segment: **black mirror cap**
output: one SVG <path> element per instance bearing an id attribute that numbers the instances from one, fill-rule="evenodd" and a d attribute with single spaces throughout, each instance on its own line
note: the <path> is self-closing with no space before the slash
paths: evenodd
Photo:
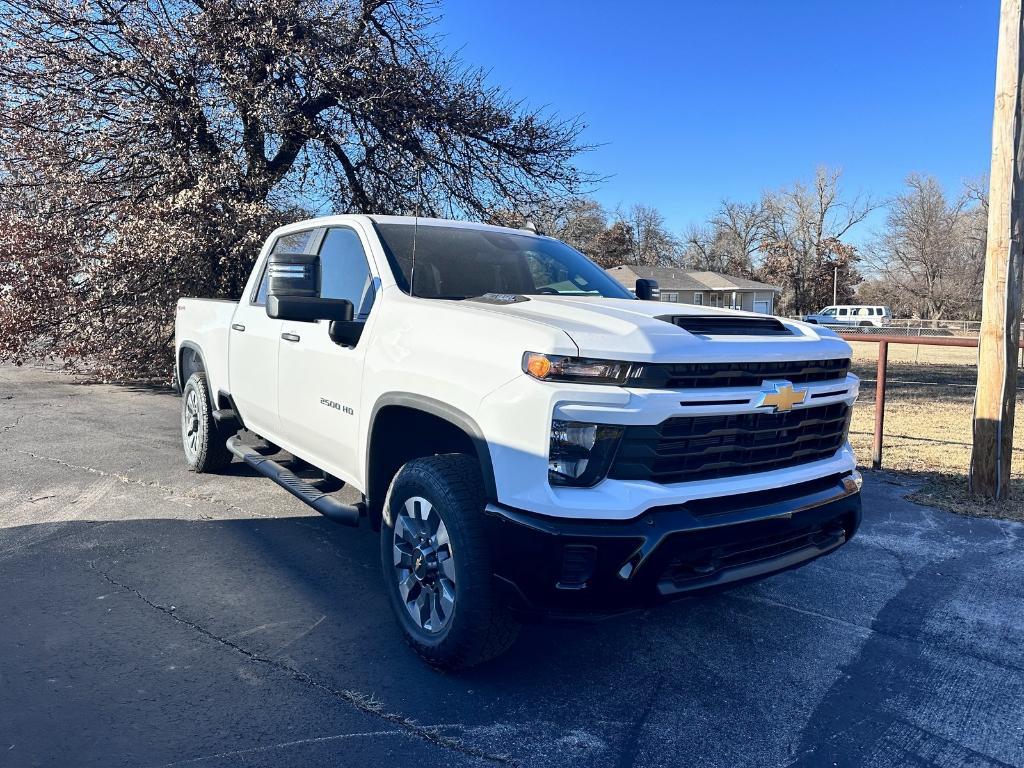
<path id="1" fill-rule="evenodd" d="M 266 310 L 268 316 L 275 319 L 308 322 L 323 320 L 347 322 L 352 320 L 354 311 L 352 302 L 346 299 L 328 299 L 316 297 L 269 295 L 267 299 Z"/>
<path id="2" fill-rule="evenodd" d="M 319 296 L 319 257 L 311 254 L 277 253 L 270 256 L 268 262 L 268 296 L 282 296 L 315 297 Z"/>
<path id="3" fill-rule="evenodd" d="M 329 338 L 335 343 L 345 347 L 354 348 L 358 343 L 365 325 L 365 321 L 332 321 L 329 326 Z"/>
<path id="4" fill-rule="evenodd" d="M 650 279 L 641 278 L 636 280 L 635 289 L 635 294 L 639 300 L 651 300 L 656 301 L 660 300 L 660 290 L 657 281 Z"/>

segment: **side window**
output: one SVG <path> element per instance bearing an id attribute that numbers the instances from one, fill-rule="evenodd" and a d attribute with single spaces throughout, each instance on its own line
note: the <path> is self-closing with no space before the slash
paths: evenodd
<path id="1" fill-rule="evenodd" d="M 279 236 L 272 248 L 271 253 L 304 253 L 309 245 L 314 229 Z M 263 271 L 257 292 L 252 303 L 261 307 L 266 304 L 268 285 L 268 274 L 265 263 L 263 267 Z"/>
<path id="2" fill-rule="evenodd" d="M 321 298 L 346 299 L 352 302 L 355 319 L 366 319 L 374 300 L 373 280 L 361 242 L 355 231 L 347 228 L 331 228 L 327 233 L 320 250 L 321 290 Z"/>
<path id="3" fill-rule="evenodd" d="M 838 315 L 841 316 L 845 316 L 848 314 L 848 310 L 845 308 L 840 308 L 838 311 Z"/>

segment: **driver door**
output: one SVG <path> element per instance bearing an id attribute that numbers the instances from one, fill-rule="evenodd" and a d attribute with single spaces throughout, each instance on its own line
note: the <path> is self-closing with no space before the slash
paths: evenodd
<path id="1" fill-rule="evenodd" d="M 279 360 L 279 413 L 282 438 L 301 457 L 347 482 L 353 482 L 359 476 L 359 420 L 365 416 L 359 410 L 364 361 L 368 338 L 367 327 L 354 347 L 342 346 L 329 339 L 329 321 L 302 322 L 286 320 L 281 325 Z M 370 317 L 379 282 L 371 270 L 363 235 L 351 226 L 336 226 L 324 230 L 316 251 L 320 259 L 320 298 L 347 299 L 353 303 L 353 319 L 367 321 Z"/>

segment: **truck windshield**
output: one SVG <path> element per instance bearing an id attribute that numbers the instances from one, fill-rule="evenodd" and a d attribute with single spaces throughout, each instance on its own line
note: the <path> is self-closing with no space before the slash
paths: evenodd
<path id="1" fill-rule="evenodd" d="M 412 294 L 420 297 L 438 299 L 466 299 L 490 293 L 532 295 L 589 296 L 630 299 L 632 295 L 594 263 L 564 243 L 553 239 L 491 230 L 448 226 L 381 223 L 376 226 L 399 287 L 409 294 L 410 273 L 414 282 Z M 415 270 L 411 270 L 414 230 L 416 243 Z"/>

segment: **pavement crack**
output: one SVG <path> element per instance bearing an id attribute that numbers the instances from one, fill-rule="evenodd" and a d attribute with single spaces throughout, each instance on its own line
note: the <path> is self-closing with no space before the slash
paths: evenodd
<path id="1" fill-rule="evenodd" d="M 211 496 L 190 491 L 186 491 L 155 481 L 133 478 L 123 474 L 108 471 L 86 465 L 74 464 L 61 459 L 36 453 L 32 451 L 18 449 L 17 453 L 28 456 L 41 461 L 49 462 L 68 469 L 87 472 L 95 475 L 114 479 L 121 483 L 160 491 L 178 499 L 186 499 L 204 502 L 218 506 L 246 517 L 258 516 L 265 517 L 269 516 L 256 511 L 239 507 Z"/>
<path id="2" fill-rule="evenodd" d="M 1019 673 L 1024 672 L 1024 667 L 1001 660 L 986 657 L 946 642 L 941 642 L 939 638 L 920 637 L 906 632 L 895 631 L 888 626 L 879 622 L 876 616 L 871 626 L 845 620 L 816 611 L 802 608 L 761 596 L 753 597 L 733 593 L 725 595 L 726 599 L 737 600 L 750 603 L 767 605 L 791 611 L 839 625 L 868 636 L 877 635 L 896 641 L 937 649 L 952 654 L 960 654 L 978 662 L 988 664 L 1004 670 Z"/>
<path id="3" fill-rule="evenodd" d="M 0 435 L 16 427 L 21 422 L 25 415 L 20 416 L 16 417 L 14 421 L 6 425 L 0 426 Z"/>
<path id="4" fill-rule="evenodd" d="M 344 701 L 362 713 L 380 719 L 425 742 L 471 757 L 502 765 L 519 766 L 518 761 L 508 755 L 490 753 L 440 733 L 437 728 L 424 726 L 403 715 L 385 711 L 381 702 L 372 696 L 353 690 L 336 688 L 321 681 L 310 674 L 281 661 L 248 649 L 182 616 L 175 610 L 155 602 L 134 587 L 119 581 L 90 562 L 89 567 L 98 574 L 109 584 L 134 596 L 149 607 L 253 662 L 272 668 L 313 689 Z"/>

